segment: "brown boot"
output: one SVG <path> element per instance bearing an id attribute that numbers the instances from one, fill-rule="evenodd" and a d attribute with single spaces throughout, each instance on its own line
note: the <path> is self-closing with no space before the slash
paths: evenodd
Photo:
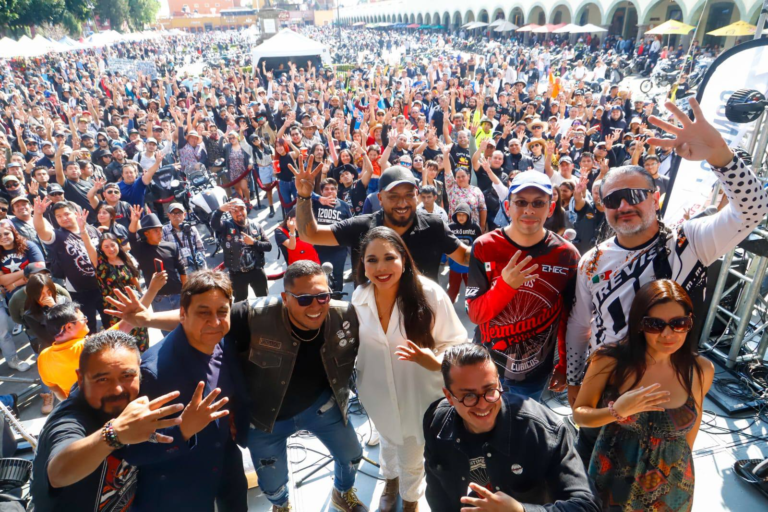
<path id="1" fill-rule="evenodd" d="M 411 502 L 403 500 L 403 506 L 402 511 L 405 512 L 418 512 L 419 507 L 418 506 L 418 502 Z"/>
<path id="2" fill-rule="evenodd" d="M 397 506 L 399 494 L 399 478 L 386 479 L 385 487 L 380 499 L 379 506 L 379 512 L 394 512 Z"/>
<path id="3" fill-rule="evenodd" d="M 353 488 L 343 493 L 339 491 L 334 487 L 331 501 L 332 505 L 338 510 L 342 512 L 368 512 L 368 508 L 362 503 L 356 495 L 356 489 Z"/>
<path id="4" fill-rule="evenodd" d="M 282 506 L 273 505 L 272 508 L 272 512 L 290 512 L 292 509 L 292 505 L 291 507 L 290 502 L 286 502 L 286 504 Z"/>

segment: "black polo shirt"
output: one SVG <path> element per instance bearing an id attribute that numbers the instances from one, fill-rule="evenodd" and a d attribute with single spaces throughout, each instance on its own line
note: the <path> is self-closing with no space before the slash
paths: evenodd
<path id="1" fill-rule="evenodd" d="M 460 247 L 460 242 L 439 216 L 417 210 L 415 221 L 402 237 L 413 258 L 416 265 L 425 276 L 437 282 L 442 254 L 450 254 Z M 331 230 L 340 246 L 352 247 L 352 268 L 356 268 L 359 257 L 359 248 L 361 240 L 368 231 L 375 227 L 384 225 L 384 212 L 381 210 L 375 213 L 356 216 L 338 223 L 331 226 Z"/>

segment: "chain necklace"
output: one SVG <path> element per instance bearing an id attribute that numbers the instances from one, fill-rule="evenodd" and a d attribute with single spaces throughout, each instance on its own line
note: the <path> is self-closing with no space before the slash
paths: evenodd
<path id="1" fill-rule="evenodd" d="M 292 327 L 292 328 L 291 332 L 294 337 L 303 342 L 310 342 L 317 338 L 321 330 L 322 329 L 318 329 L 316 333 L 312 338 L 308 339 L 301 338 Z"/>

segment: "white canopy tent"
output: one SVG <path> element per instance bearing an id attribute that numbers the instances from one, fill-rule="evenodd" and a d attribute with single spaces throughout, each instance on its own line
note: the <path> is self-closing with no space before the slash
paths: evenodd
<path id="1" fill-rule="evenodd" d="M 314 57 L 319 57 L 323 63 L 330 64 L 331 62 L 330 54 L 327 46 L 313 40 L 297 33 L 289 29 L 282 29 L 274 36 L 252 50 L 253 66 L 260 66 L 259 60 L 275 58 L 282 59 Z"/>

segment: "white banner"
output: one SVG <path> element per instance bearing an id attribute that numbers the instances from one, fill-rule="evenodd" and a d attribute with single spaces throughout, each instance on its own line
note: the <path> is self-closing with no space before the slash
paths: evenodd
<path id="1" fill-rule="evenodd" d="M 729 121 L 725 116 L 725 105 L 730 96 L 739 89 L 754 89 L 768 95 L 768 40 L 764 39 L 755 42 L 747 42 L 726 52 L 713 62 L 699 89 L 697 96 L 705 118 L 717 128 L 730 147 L 738 146 L 747 133 L 755 128 L 756 123 L 737 124 Z M 709 206 L 713 189 L 717 179 L 706 162 L 692 162 L 681 159 L 664 215 L 664 222 L 669 226 L 678 225 L 684 220 L 683 216 L 686 210 L 691 209 L 692 216 Z"/>

